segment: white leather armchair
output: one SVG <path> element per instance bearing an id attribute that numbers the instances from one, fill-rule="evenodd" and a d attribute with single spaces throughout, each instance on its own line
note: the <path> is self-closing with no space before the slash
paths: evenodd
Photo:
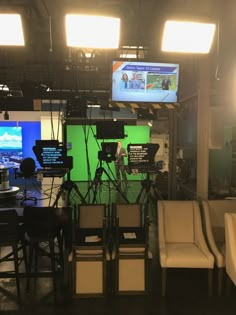
<path id="1" fill-rule="evenodd" d="M 236 214 L 234 213 L 225 213 L 224 217 L 225 219 L 225 232 L 226 250 L 226 254 L 225 258 L 226 264 L 226 272 L 229 277 L 236 286 Z"/>
<path id="2" fill-rule="evenodd" d="M 204 225 L 204 229 L 206 237 L 207 242 L 210 250 L 213 254 L 215 259 L 215 264 L 218 270 L 218 295 L 221 295 L 222 291 L 223 277 L 225 270 L 225 226 L 224 213 L 229 212 L 236 213 L 236 200 L 206 200 L 202 202 L 203 215 Z"/>
<path id="3" fill-rule="evenodd" d="M 204 268 L 208 269 L 208 283 L 209 295 L 212 295 L 212 272 L 214 265 L 214 257 L 210 252 L 205 241 L 202 229 L 202 225 L 199 205 L 198 205 L 197 201 L 158 201 L 158 227 L 159 247 L 160 263 L 162 270 L 162 296 L 165 296 L 166 286 L 166 272 L 167 268 Z"/>

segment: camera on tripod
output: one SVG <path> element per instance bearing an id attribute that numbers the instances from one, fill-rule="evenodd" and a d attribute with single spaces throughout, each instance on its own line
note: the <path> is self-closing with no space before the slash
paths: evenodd
<path id="1" fill-rule="evenodd" d="M 101 144 L 101 148 L 102 150 L 98 152 L 98 157 L 99 161 L 106 161 L 104 162 L 109 163 L 116 160 L 116 157 L 115 157 L 117 149 L 117 142 L 104 142 Z"/>

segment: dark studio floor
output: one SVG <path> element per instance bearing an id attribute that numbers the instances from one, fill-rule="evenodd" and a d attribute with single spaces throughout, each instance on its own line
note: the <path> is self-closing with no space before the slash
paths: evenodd
<path id="1" fill-rule="evenodd" d="M 0 286 L 11 293 L 7 293 L 0 288 L 0 314 L 82 314 L 86 315 L 101 314 L 133 314 L 137 315 L 152 314 L 167 314 L 192 315 L 196 314 L 213 315 L 222 314 L 231 315 L 235 314 L 236 306 L 236 288 L 232 286 L 229 293 L 224 290 L 223 296 L 218 297 L 215 291 L 213 297 L 208 297 L 207 288 L 207 272 L 204 270 L 169 270 L 167 274 L 167 292 L 166 297 L 161 297 L 161 272 L 158 257 L 156 203 L 148 196 L 148 208 L 150 220 L 150 231 L 149 235 L 150 247 L 153 254 L 152 270 L 151 275 L 151 293 L 147 296 L 140 295 L 134 296 L 113 296 L 110 294 L 105 298 L 89 298 L 71 299 L 69 288 L 63 284 L 62 276 L 58 276 L 58 298 L 57 303 L 54 302 L 53 295 L 50 294 L 52 287 L 52 282 L 51 278 L 45 278 L 37 279 L 35 283 L 31 282 L 31 289 L 30 293 L 26 293 L 25 287 L 27 279 L 21 278 L 22 302 L 20 306 L 15 299 L 16 296 L 15 279 L 0 279 Z M 102 183 L 96 191 L 96 202 L 105 202 L 106 204 L 117 201 L 122 202 L 123 197 L 113 184 Z M 129 183 L 129 187 L 124 192 L 124 196 L 131 202 L 135 201 L 141 190 L 141 181 L 137 180 Z M 49 188 L 43 195 L 40 186 L 36 182 L 30 189 L 34 195 L 44 200 L 38 201 L 38 205 L 47 205 L 49 201 L 47 196 Z M 0 203 L 0 208 L 15 208 L 19 209 L 23 207 L 14 197 L 9 199 L 1 198 Z M 79 203 L 80 199 L 76 191 L 72 190 L 70 198 L 72 205 Z M 78 183 L 80 193 L 84 196 L 86 195 L 89 187 L 87 183 Z M 144 191 L 139 201 L 144 202 L 147 195 Z M 214 275 L 214 289 L 216 292 L 216 272 Z M 93 201 L 94 196 L 91 189 L 90 196 L 90 201 Z M 53 195 L 54 201 L 57 195 L 57 190 Z M 21 189 L 21 183 L 17 182 L 18 185 Z"/>

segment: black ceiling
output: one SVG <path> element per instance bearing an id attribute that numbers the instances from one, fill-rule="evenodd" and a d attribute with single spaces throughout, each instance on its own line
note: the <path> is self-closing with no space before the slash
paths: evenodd
<path id="1" fill-rule="evenodd" d="M 219 23 L 220 31 L 214 45 L 212 53 L 213 75 L 215 66 L 220 62 L 222 76 L 224 76 L 224 69 L 228 67 L 228 63 L 233 54 L 229 52 L 234 50 L 232 39 L 235 29 L 233 12 L 235 12 L 236 6 L 233 0 L 164 0 L 106 0 L 98 1 L 84 0 L 80 1 L 58 0 L 0 0 L 0 13 L 17 12 L 22 14 L 24 26 L 26 43 L 25 47 L 0 47 L 0 84 L 7 84 L 15 92 L 15 96 L 22 91 L 22 85 L 33 87 L 35 93 L 41 93 L 39 84 L 48 85 L 55 91 L 101 90 L 109 91 L 110 81 L 111 59 L 118 57 L 118 51 L 95 51 L 93 58 L 85 58 L 82 50 L 66 48 L 64 28 L 64 17 L 66 13 L 92 13 L 116 16 L 121 18 L 121 33 L 120 46 L 129 45 L 143 46 L 144 59 L 158 61 L 180 61 L 182 65 L 182 75 L 190 75 L 195 68 L 194 64 L 198 57 L 166 54 L 160 52 L 160 45 L 163 23 L 167 17 L 180 16 L 193 16 L 205 19 L 209 18 Z"/>

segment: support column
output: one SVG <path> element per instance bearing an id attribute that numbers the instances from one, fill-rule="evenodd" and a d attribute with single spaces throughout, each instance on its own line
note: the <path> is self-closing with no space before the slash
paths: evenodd
<path id="1" fill-rule="evenodd" d="M 176 111 L 175 109 L 173 110 L 169 110 L 169 161 L 169 165 L 168 186 L 168 197 L 171 201 L 172 199 L 176 199 L 176 190 L 177 192 L 176 185 L 177 185 L 176 176 L 177 155 L 177 128 L 176 115 Z"/>
<path id="2" fill-rule="evenodd" d="M 199 81 L 198 104 L 198 111 L 197 134 L 197 184 L 196 195 L 198 199 L 208 199 L 208 185 L 209 163 L 209 124 L 210 102 L 210 88 L 209 67 L 209 63 L 208 56 L 201 58 L 199 62 Z"/>

